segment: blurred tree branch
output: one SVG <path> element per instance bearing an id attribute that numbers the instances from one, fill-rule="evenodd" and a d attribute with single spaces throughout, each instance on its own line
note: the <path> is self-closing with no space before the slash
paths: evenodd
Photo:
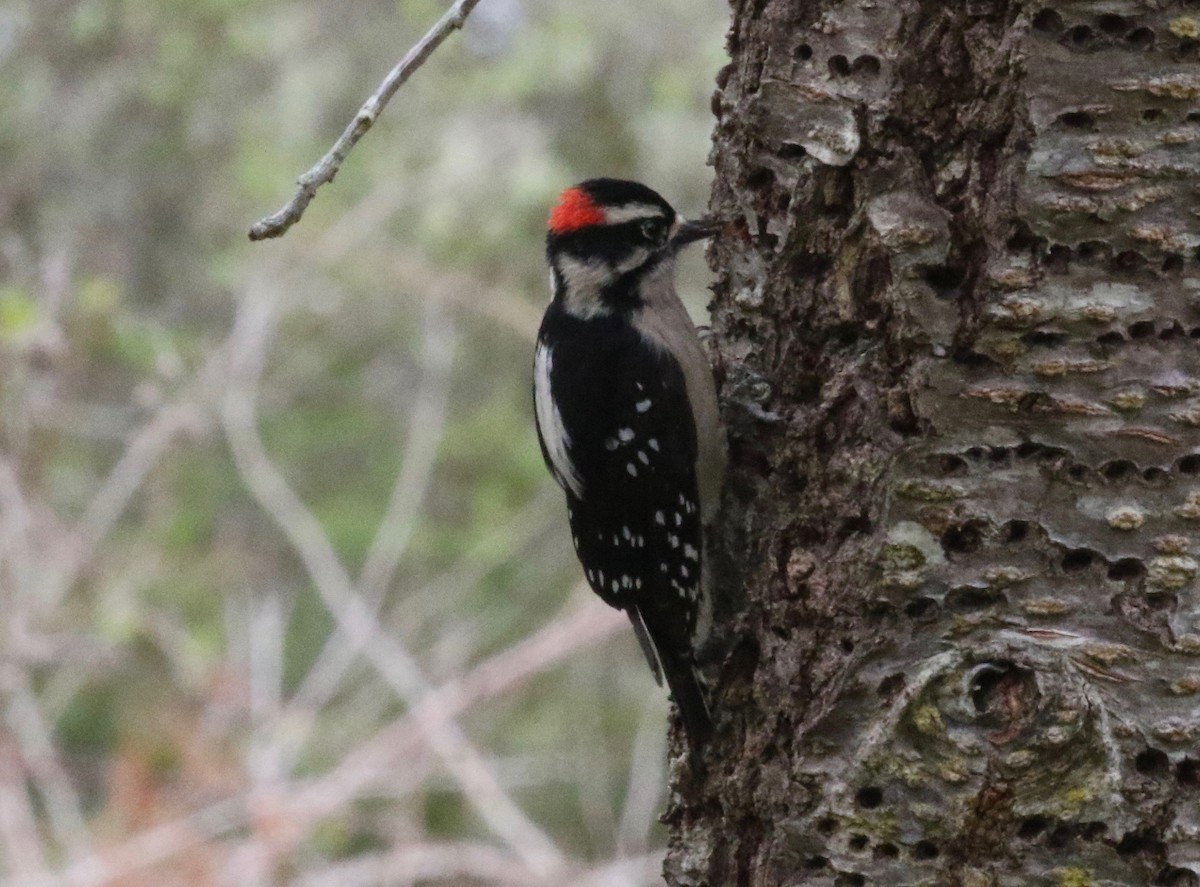
<path id="1" fill-rule="evenodd" d="M 251 227 L 248 237 L 253 241 L 280 237 L 301 218 L 319 187 L 333 180 L 349 153 L 371 127 L 397 90 L 432 54 L 453 31 L 461 28 L 479 0 L 458 0 L 390 71 L 375 91 L 366 101 L 328 152 L 298 180 L 299 189 L 290 201 L 277 212 L 260 220 Z"/>
<path id="2" fill-rule="evenodd" d="M 264 293 L 261 297 L 247 296 L 236 318 L 230 346 L 231 379 L 221 412 L 236 467 L 250 492 L 284 534 L 303 563 L 350 650 L 361 651 L 382 678 L 404 702 L 414 706 L 432 689 L 417 663 L 401 643 L 380 629 L 375 608 L 360 596 L 319 521 L 291 487 L 265 449 L 257 430 L 256 399 L 268 341 L 276 321 L 274 294 Z M 562 868 L 565 861 L 557 846 L 513 801 L 488 767 L 487 762 L 456 723 L 448 719 L 423 718 L 418 721 L 427 744 L 441 759 L 483 821 L 534 871 L 544 874 Z"/>

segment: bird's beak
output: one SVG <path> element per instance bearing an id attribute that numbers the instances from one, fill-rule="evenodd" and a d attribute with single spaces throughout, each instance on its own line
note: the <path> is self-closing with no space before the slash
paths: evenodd
<path id="1" fill-rule="evenodd" d="M 672 247 L 678 249 L 690 243 L 715 235 L 719 230 L 719 226 L 716 221 L 708 218 L 681 222 L 676 228 L 670 240 Z"/>

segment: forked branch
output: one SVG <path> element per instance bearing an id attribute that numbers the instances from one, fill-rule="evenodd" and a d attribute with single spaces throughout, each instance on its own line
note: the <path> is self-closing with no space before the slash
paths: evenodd
<path id="1" fill-rule="evenodd" d="M 397 90 L 432 54 L 453 31 L 461 28 L 479 0 L 458 0 L 453 5 L 387 75 L 375 91 L 362 106 L 329 151 L 310 169 L 298 179 L 299 189 L 289 202 L 277 212 L 256 222 L 249 231 L 250 240 L 255 241 L 281 236 L 301 218 L 319 187 L 333 180 L 351 150 L 373 124 Z"/>

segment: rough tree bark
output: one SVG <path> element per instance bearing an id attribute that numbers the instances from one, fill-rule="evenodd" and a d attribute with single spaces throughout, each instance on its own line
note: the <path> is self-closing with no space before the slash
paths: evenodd
<path id="1" fill-rule="evenodd" d="M 734 0 L 730 64 L 718 82 L 715 211 L 734 221 L 712 256 L 719 272 L 713 324 L 732 452 L 723 535 L 728 636 L 719 669 L 721 731 L 706 775 L 689 781 L 683 770 L 667 818 L 673 833 L 666 874 L 669 885 L 1200 885 L 1200 597 L 1196 585 L 1200 500 L 1200 6 L 1171 0 L 1023 3 L 1012 0 Z"/>

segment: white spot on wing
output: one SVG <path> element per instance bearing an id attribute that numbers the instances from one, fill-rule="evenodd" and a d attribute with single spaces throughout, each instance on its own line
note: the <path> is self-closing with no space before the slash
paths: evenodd
<path id="1" fill-rule="evenodd" d="M 635 408 L 638 413 L 643 413 L 650 409 L 651 403 L 652 403 L 650 399 L 644 399 L 635 403 Z"/>
<path id="2" fill-rule="evenodd" d="M 649 459 L 647 455 L 644 451 L 638 451 L 637 454 L 638 459 L 645 465 L 649 465 Z"/>
<path id="3" fill-rule="evenodd" d="M 654 451 L 658 452 L 660 448 L 658 442 L 656 438 L 650 438 L 648 441 L 648 446 Z"/>
<path id="4" fill-rule="evenodd" d="M 627 464 L 627 470 L 630 475 L 636 478 L 638 473 L 636 467 L 632 462 Z"/>
<path id="5" fill-rule="evenodd" d="M 554 402 L 551 388 L 552 352 L 548 346 L 539 343 L 535 352 L 534 378 L 536 420 L 553 469 L 553 473 L 560 486 L 570 490 L 577 497 L 583 497 L 583 483 L 570 457 L 569 448 L 571 443 L 569 435 L 563 424 L 560 412 Z"/>
<path id="6" fill-rule="evenodd" d="M 699 561 L 699 554 L 697 550 L 689 544 L 684 544 L 684 556 L 694 561 Z"/>
<path id="7" fill-rule="evenodd" d="M 621 442 L 628 442 L 634 439 L 634 431 L 629 427 L 619 429 L 618 433 L 618 437 Z"/>

